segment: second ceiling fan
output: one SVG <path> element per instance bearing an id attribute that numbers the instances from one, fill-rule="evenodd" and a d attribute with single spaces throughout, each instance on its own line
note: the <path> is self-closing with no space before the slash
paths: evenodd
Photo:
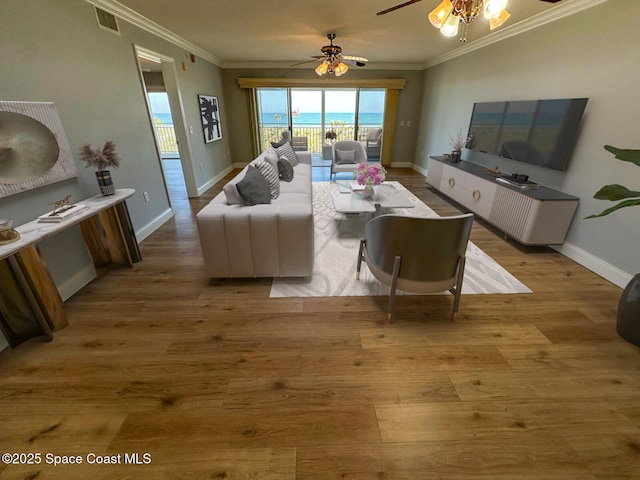
<path id="1" fill-rule="evenodd" d="M 439 29 L 444 36 L 454 36 L 458 34 L 459 23 L 462 23 L 464 29 L 459 41 L 466 42 L 467 32 L 467 27 L 482 11 L 489 22 L 491 31 L 501 25 L 510 17 L 510 13 L 505 9 L 509 0 L 443 0 L 440 4 L 429 13 L 428 17 L 433 26 Z M 419 2 L 422 0 L 410 0 L 381 11 L 376 15 L 383 15 Z M 556 3 L 562 0 L 538 0 L 550 3 Z"/>

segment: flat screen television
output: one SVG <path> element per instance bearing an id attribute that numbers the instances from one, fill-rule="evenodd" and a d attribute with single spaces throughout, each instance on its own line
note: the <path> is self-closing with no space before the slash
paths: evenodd
<path id="1" fill-rule="evenodd" d="M 466 147 L 474 150 L 497 155 L 530 164 L 558 170 L 565 170 L 576 138 L 579 126 L 588 98 L 492 102 L 475 103 L 468 132 Z"/>

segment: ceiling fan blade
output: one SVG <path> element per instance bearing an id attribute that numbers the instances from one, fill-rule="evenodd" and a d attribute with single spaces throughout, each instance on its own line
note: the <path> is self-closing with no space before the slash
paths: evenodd
<path id="1" fill-rule="evenodd" d="M 305 64 L 317 61 L 319 59 L 315 59 L 314 57 L 314 59 L 301 62 L 292 65 L 289 67 L 294 67 Z"/>
<path id="2" fill-rule="evenodd" d="M 408 1 L 394 6 L 382 11 L 379 12 L 378 11 L 376 15 L 383 15 L 412 4 L 420 2 L 422 0 L 410 0 Z"/>
<path id="3" fill-rule="evenodd" d="M 357 56 L 343 56 L 343 62 L 350 65 L 358 66 L 360 67 L 365 66 L 368 61 L 366 58 Z"/>

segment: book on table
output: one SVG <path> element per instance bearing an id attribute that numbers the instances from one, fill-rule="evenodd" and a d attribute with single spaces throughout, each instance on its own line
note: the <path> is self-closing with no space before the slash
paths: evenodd
<path id="1" fill-rule="evenodd" d="M 38 222 L 43 223 L 57 223 L 61 222 L 67 218 L 71 217 L 84 210 L 88 206 L 81 204 L 76 205 L 71 205 L 63 207 L 57 210 L 54 210 L 38 217 Z"/>

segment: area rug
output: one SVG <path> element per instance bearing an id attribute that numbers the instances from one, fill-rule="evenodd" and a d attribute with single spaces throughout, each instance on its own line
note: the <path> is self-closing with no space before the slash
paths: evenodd
<path id="1" fill-rule="evenodd" d="M 332 196 L 338 194 L 338 187 L 335 183 L 319 182 L 313 184 L 314 219 L 315 225 L 315 259 L 313 276 L 304 278 L 274 278 L 269 297 L 320 297 L 343 296 L 370 296 L 387 295 L 390 289 L 373 277 L 364 263 L 361 269 L 360 279 L 356 280 L 355 275 L 359 243 L 363 235 L 365 223 L 371 218 L 369 214 L 347 215 L 335 212 Z M 469 241 L 462 294 L 501 294 L 532 293 L 528 288 L 473 243 Z M 408 196 L 414 204 L 414 208 L 389 209 L 384 212 L 417 217 L 438 217 L 436 213 L 416 197 L 398 182 L 388 182 Z"/>

